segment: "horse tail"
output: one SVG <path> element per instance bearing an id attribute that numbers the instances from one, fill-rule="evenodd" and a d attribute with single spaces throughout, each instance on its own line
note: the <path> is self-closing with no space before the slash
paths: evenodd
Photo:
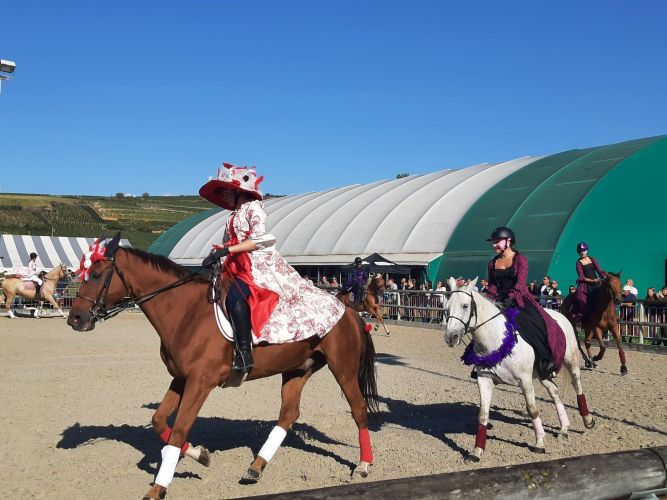
<path id="1" fill-rule="evenodd" d="M 370 414 L 375 414 L 379 413 L 379 398 L 377 388 L 377 383 L 375 366 L 376 354 L 371 335 L 366 331 L 364 322 L 357 314 L 363 345 L 361 356 L 361 361 L 358 373 L 358 383 L 363 396 L 366 402 L 368 410 Z"/>

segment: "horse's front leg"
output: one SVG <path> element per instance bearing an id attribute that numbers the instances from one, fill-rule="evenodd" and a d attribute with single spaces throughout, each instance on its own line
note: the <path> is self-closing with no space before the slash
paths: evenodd
<path id="1" fill-rule="evenodd" d="M 184 383 L 184 379 L 173 379 L 162 401 L 153 416 L 151 422 L 155 433 L 159 436 L 163 443 L 167 444 L 171 436 L 172 430 L 167 423 L 167 419 L 174 411 L 178 409 L 183 391 Z M 208 450 L 202 446 L 194 446 L 188 442 L 183 453 L 186 456 L 191 458 L 207 467 L 210 465 L 210 454 Z"/>
<path id="2" fill-rule="evenodd" d="M 300 415 L 300 400 L 303 388 L 305 384 L 312 374 L 314 370 L 310 369 L 303 374 L 298 372 L 283 373 L 282 378 L 281 400 L 282 400 L 281 408 L 277 424 L 272 430 L 257 456 L 241 479 L 242 484 L 253 484 L 258 482 L 264 469 L 268 463 L 273 457 L 281 445 L 288 431 Z"/>
<path id="3" fill-rule="evenodd" d="M 386 326 L 384 321 L 382 312 L 381 307 L 377 302 L 376 304 L 372 305 L 369 309 L 375 317 L 377 322 L 375 329 L 377 332 L 378 325 L 382 325 L 386 335 L 389 336 L 390 334 Z"/>
<path id="4" fill-rule="evenodd" d="M 44 297 L 52 306 L 57 312 L 60 316 L 64 318 L 65 314 L 64 313 L 55 299 L 51 294 L 45 294 Z M 40 301 L 40 314 L 41 314 L 43 306 L 43 301 Z"/>
<path id="5" fill-rule="evenodd" d="M 197 373 L 186 380 L 185 386 L 174 425 L 167 444 L 162 450 L 162 461 L 153 486 L 144 497 L 144 500 L 164 498 L 167 489 L 173 479 L 176 467 L 181 454 L 186 452 L 188 447 L 187 438 L 199 412 L 210 392 L 217 385 L 215 381 L 210 381 L 202 374 Z"/>
<path id="6" fill-rule="evenodd" d="M 541 419 L 536 405 L 534 385 L 533 384 L 532 377 L 528 377 L 519 381 L 519 385 L 525 397 L 527 411 L 532 421 L 534 429 L 536 441 L 534 446 L 530 450 L 536 453 L 545 453 L 544 439 L 545 433 Z"/>
<path id="7" fill-rule="evenodd" d="M 617 346 L 619 357 L 621 364 L 620 372 L 622 376 L 628 375 L 628 370 L 626 364 L 626 359 L 624 350 L 622 344 L 619 329 L 618 323 L 615 323 L 611 329 L 615 341 Z"/>
<path id="8" fill-rule="evenodd" d="M 595 368 L 596 364 L 594 358 L 592 354 L 592 339 L 594 332 L 592 328 L 587 330 L 584 327 L 585 335 L 585 347 L 588 360 L 591 360 L 585 362 L 586 368 Z"/>
<path id="9" fill-rule="evenodd" d="M 594 332 L 599 344 L 599 350 L 598 354 L 591 359 L 595 362 L 602 360 L 604 356 L 606 349 L 606 345 L 604 341 L 603 334 L 603 329 L 598 326 L 594 326 Z"/>
<path id="10" fill-rule="evenodd" d="M 465 462 L 479 462 L 485 450 L 487 435 L 487 429 L 489 418 L 490 407 L 494 386 L 493 380 L 487 376 L 478 376 L 477 383 L 480 394 L 480 408 L 476 433 L 475 446 L 472 452 L 465 457 Z"/>

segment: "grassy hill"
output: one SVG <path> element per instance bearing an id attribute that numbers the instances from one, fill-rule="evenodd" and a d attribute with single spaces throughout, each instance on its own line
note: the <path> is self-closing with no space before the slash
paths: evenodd
<path id="1" fill-rule="evenodd" d="M 136 248 L 147 249 L 160 234 L 185 218 L 214 207 L 211 203 L 197 196 L 100 197 L 88 196 L 55 196 L 39 194 L 0 194 L 0 233 L 65 236 L 95 237 L 112 234 L 119 230 Z"/>

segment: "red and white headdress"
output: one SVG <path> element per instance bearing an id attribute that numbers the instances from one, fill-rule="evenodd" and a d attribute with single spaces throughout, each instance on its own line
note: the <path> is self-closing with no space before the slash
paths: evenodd
<path id="1" fill-rule="evenodd" d="M 97 261 L 106 259 L 106 240 L 103 238 L 98 238 L 93 245 L 89 245 L 89 251 L 83 254 L 80 263 L 80 268 L 74 273 L 79 275 L 79 282 L 88 281 L 90 267 Z"/>
<path id="2" fill-rule="evenodd" d="M 223 168 L 218 168 L 218 174 L 216 178 L 208 181 L 205 185 L 200 188 L 199 193 L 202 197 L 223 208 L 230 210 L 235 210 L 235 208 L 224 201 L 223 194 L 225 190 L 233 190 L 245 193 L 255 199 L 260 200 L 264 197 L 258 187 L 264 178 L 263 176 L 257 177 L 255 167 L 238 167 L 227 163 L 223 163 Z"/>

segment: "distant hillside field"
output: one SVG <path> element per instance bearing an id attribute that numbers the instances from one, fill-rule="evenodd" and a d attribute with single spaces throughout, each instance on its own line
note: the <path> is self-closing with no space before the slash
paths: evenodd
<path id="1" fill-rule="evenodd" d="M 198 196 L 159 196 L 125 197 L 62 196 L 18 194 L 0 194 L 0 233 L 40 235 L 92 237 L 111 235 L 120 230 L 124 238 L 128 239 L 134 247 L 146 250 L 160 234 L 182 220 L 203 211 L 215 208 L 212 204 Z"/>

